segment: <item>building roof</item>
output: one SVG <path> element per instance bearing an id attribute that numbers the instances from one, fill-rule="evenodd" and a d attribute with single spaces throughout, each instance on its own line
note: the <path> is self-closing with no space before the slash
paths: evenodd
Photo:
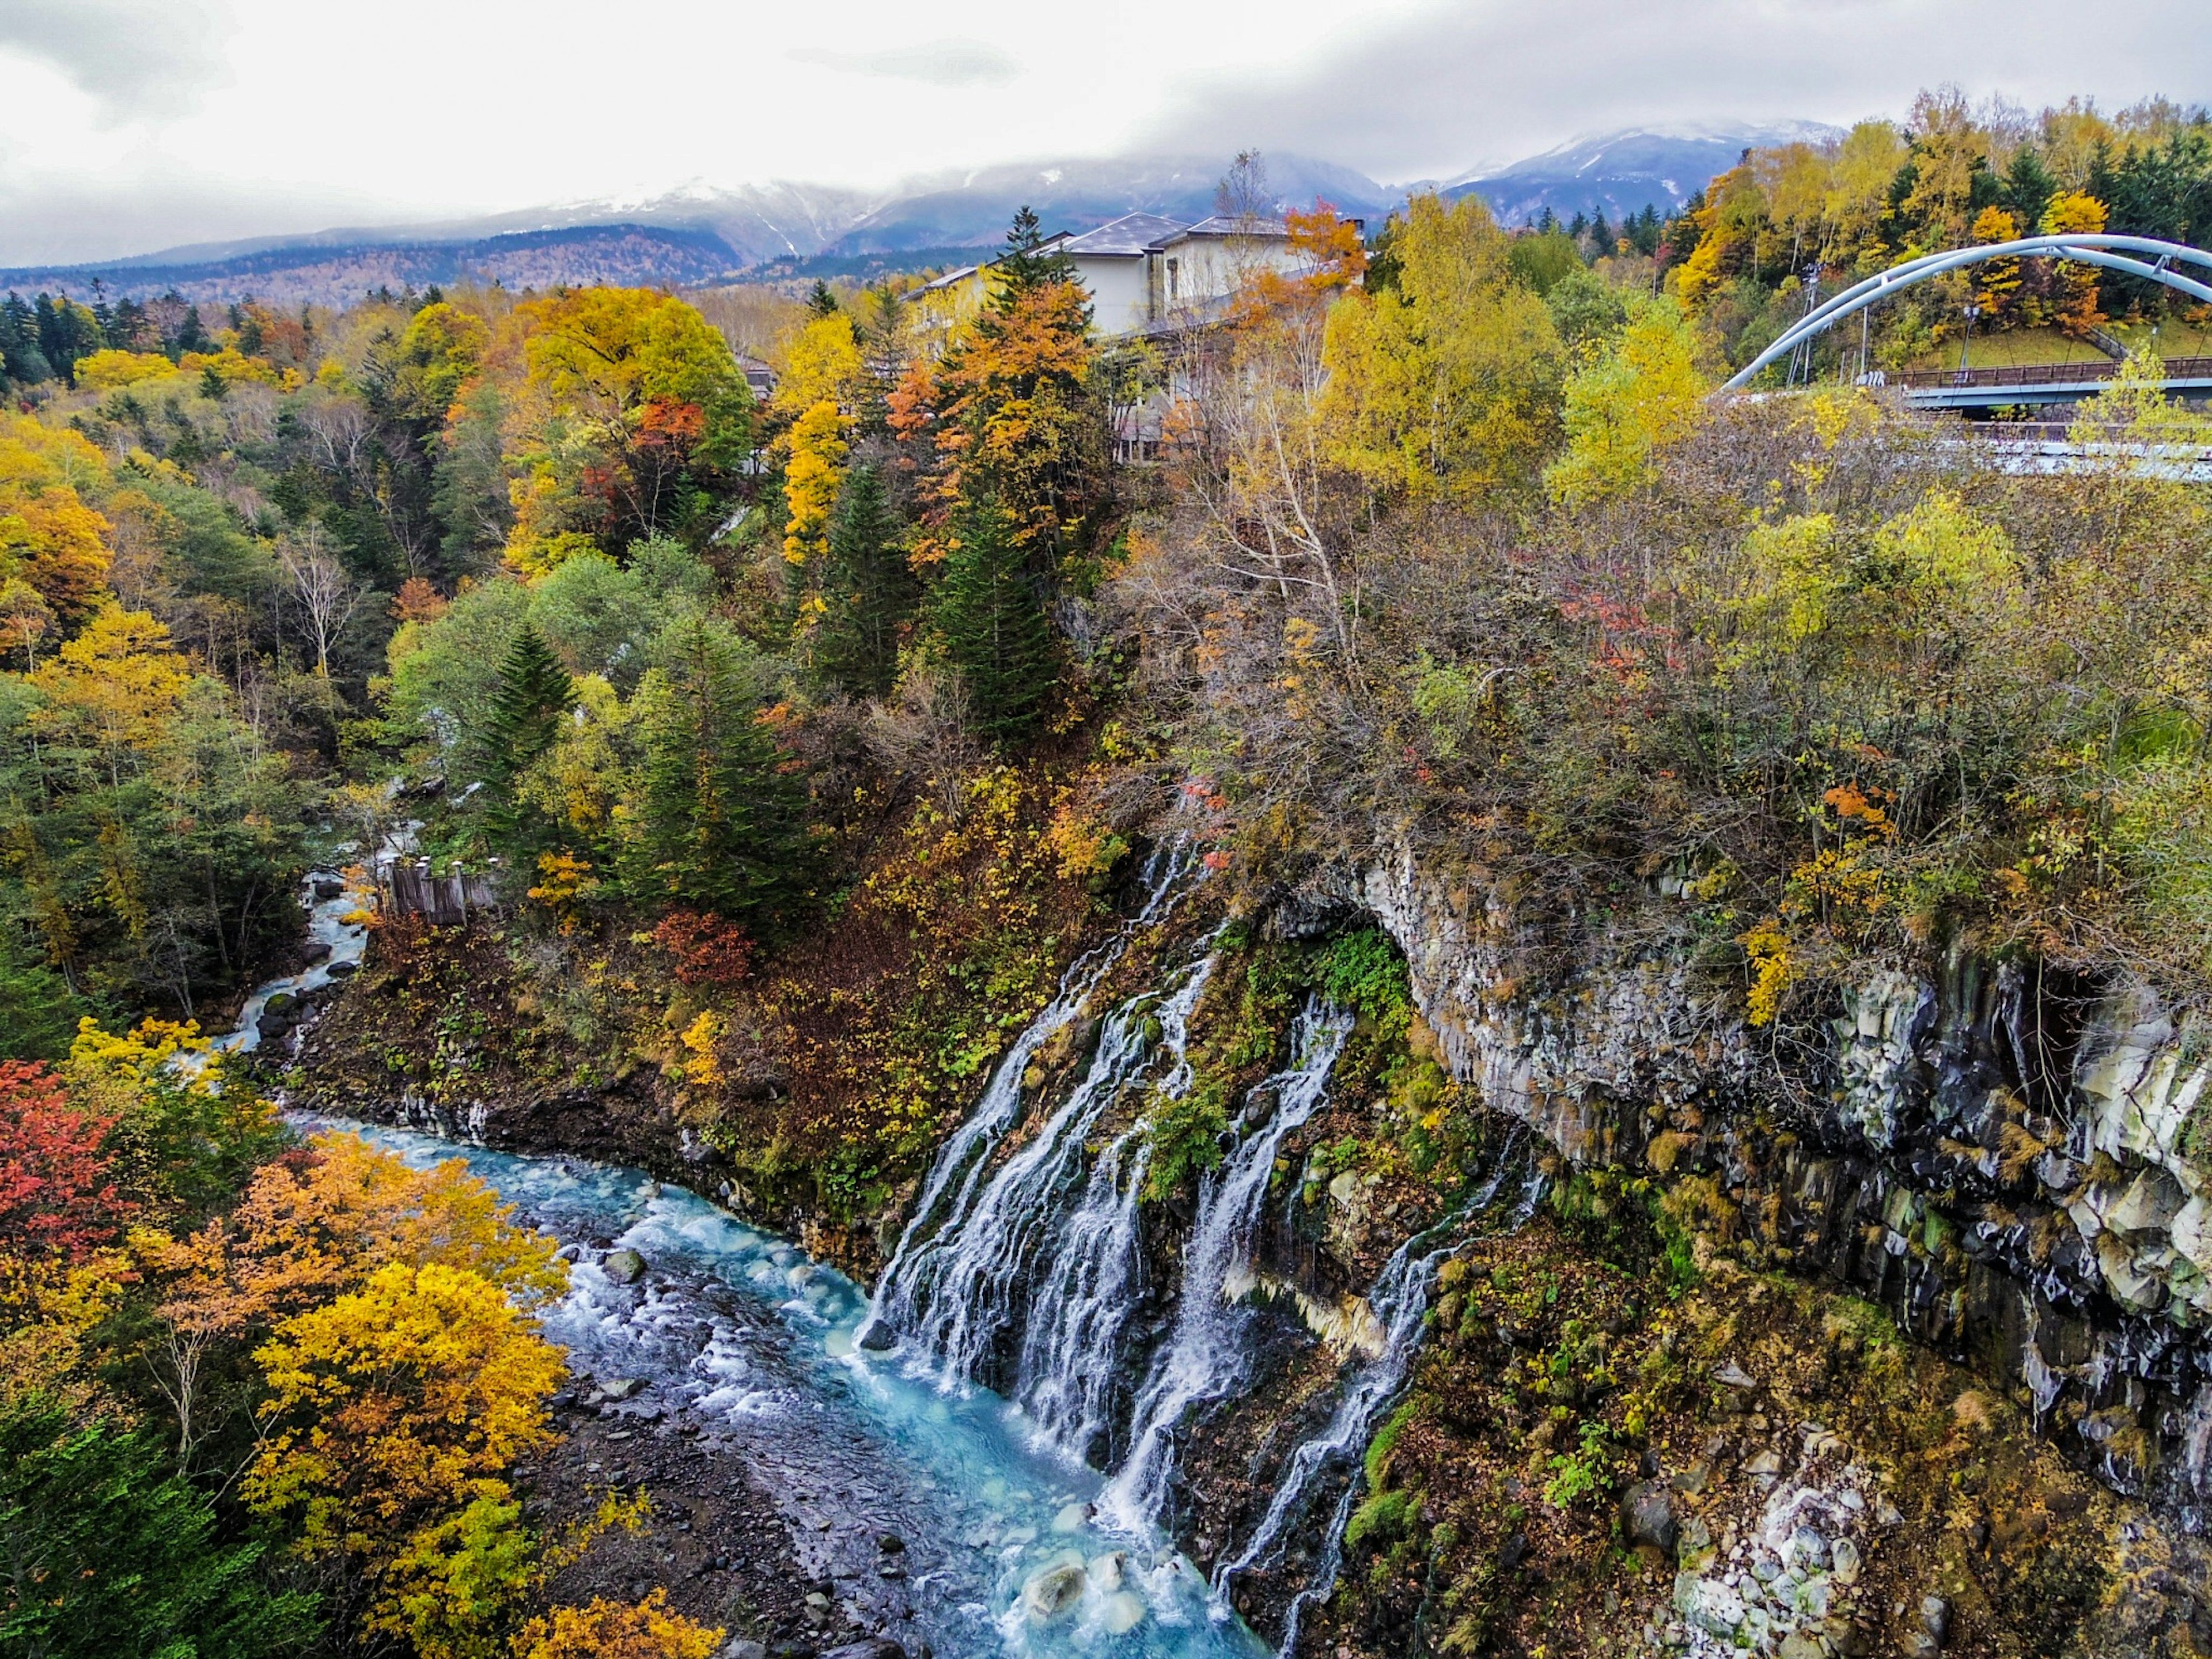
<path id="1" fill-rule="evenodd" d="M 951 270 L 927 283 L 908 291 L 904 297 L 910 300 L 924 295 L 944 290 L 956 286 L 976 272 L 980 267 L 971 264 Z"/>
<path id="2" fill-rule="evenodd" d="M 1286 238 L 1289 234 L 1287 224 L 1278 219 L 1216 215 L 1188 225 L 1176 228 L 1176 234 L 1163 240 L 1202 236 L 1241 236 L 1273 239 Z"/>
<path id="3" fill-rule="evenodd" d="M 1058 251 L 1074 256 L 1113 257 L 1139 257 L 1164 240 L 1182 233 L 1184 228 L 1180 222 L 1146 213 L 1131 213 L 1064 240 Z"/>

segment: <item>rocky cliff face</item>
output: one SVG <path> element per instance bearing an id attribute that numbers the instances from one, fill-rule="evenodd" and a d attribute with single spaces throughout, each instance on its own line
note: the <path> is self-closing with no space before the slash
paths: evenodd
<path id="1" fill-rule="evenodd" d="M 1371 911 L 1405 950 L 1416 998 L 1455 1071 L 1579 1166 L 1616 1166 L 1648 1174 L 1700 1222 L 1696 1248 L 1825 1280 L 1881 1304 L 1909 1334 L 2002 1384 L 2072 1458 L 2193 1533 L 2212 1518 L 2212 1158 L 2200 1158 L 2198 1121 L 2212 1072 L 2200 1036 L 2142 995 L 2107 996 L 2039 975 L 2033 965 L 1958 957 L 1934 977 L 1872 965 L 1810 1031 L 1751 1029 L 1735 998 L 1693 970 L 1686 945 L 1588 965 L 1562 983 L 1522 982 L 1487 894 L 1450 884 L 1403 857 L 1328 882 L 1322 900 Z"/>

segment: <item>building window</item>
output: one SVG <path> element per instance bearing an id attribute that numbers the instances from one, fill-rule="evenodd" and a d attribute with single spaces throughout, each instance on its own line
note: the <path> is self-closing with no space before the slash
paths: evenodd
<path id="1" fill-rule="evenodd" d="M 1178 280 L 1179 261 L 1170 258 L 1166 263 L 1170 303 L 1173 304 L 1178 301 Z"/>

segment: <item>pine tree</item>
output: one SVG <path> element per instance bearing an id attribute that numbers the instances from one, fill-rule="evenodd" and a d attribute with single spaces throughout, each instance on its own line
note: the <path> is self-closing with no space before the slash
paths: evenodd
<path id="1" fill-rule="evenodd" d="M 0 1535 L 9 1541 L 0 1574 L 0 1653 L 51 1656 L 51 1659 L 106 1659 L 122 1655 L 195 1655 L 200 1659 L 240 1659 L 301 1650 L 312 1640 L 313 1600 L 297 1592 L 271 1596 L 259 1580 L 258 1544 L 228 1545 L 217 1541 L 216 1516 L 205 1497 L 184 1479 L 167 1473 L 163 1451 L 149 1434 L 122 1435 L 101 1422 L 79 1427 L 58 1403 L 27 1394 L 0 1408 Z"/>
<path id="2" fill-rule="evenodd" d="M 806 846 L 803 790 L 788 758 L 761 720 L 756 677 L 747 672 L 744 646 L 724 628 L 710 620 L 692 618 L 678 623 L 664 642 L 662 662 L 649 672 L 638 693 L 643 756 L 632 813 L 629 880 L 635 891 L 748 922 L 759 932 L 788 911 L 804 883 Z"/>
<path id="3" fill-rule="evenodd" d="M 916 587 L 898 544 L 899 524 L 877 466 L 863 464 L 854 468 L 842 487 L 829 537 L 829 559 L 823 586 L 829 610 L 815 638 L 815 665 L 826 678 L 861 696 L 879 696 L 889 690 L 896 676 L 899 628 L 913 612 Z"/>
<path id="4" fill-rule="evenodd" d="M 188 303 L 169 348 L 169 356 L 179 358 L 188 353 L 204 353 L 210 349 L 212 343 L 206 332 L 197 305 Z"/>
<path id="5" fill-rule="evenodd" d="M 817 277 L 807 302 L 809 310 L 818 318 L 836 314 L 840 307 L 836 296 L 824 279 Z"/>
<path id="6" fill-rule="evenodd" d="M 572 678 L 535 628 L 526 623 L 514 638 L 501 665 L 500 684 L 482 736 L 490 823 L 495 834 L 511 837 L 520 825 L 520 813 L 513 791 L 515 780 L 552 746 L 575 694 Z"/>
<path id="7" fill-rule="evenodd" d="M 2017 226 L 2031 228 L 2039 225 L 2057 186 L 2033 144 L 2023 144 L 2014 155 L 2004 178 L 2002 205 L 2011 214 Z"/>
<path id="8" fill-rule="evenodd" d="M 932 617 L 948 657 L 963 676 L 978 730 L 998 742 L 1014 740 L 1032 726 L 1054 678 L 1050 631 L 1006 513 L 994 499 L 981 497 L 963 503 L 955 519 L 953 541 L 935 597 Z"/>
<path id="9" fill-rule="evenodd" d="M 1007 250 L 994 267 L 1003 283 L 995 301 L 997 310 L 1010 313 L 1024 295 L 1037 289 L 1075 280 L 1073 261 L 1056 246 L 1050 252 L 1042 252 L 1044 240 L 1038 217 L 1033 210 L 1025 204 L 1017 211 L 1006 239 Z"/>

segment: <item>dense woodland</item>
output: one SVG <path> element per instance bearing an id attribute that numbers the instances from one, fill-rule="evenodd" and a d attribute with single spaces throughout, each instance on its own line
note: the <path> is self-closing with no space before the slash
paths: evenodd
<path id="1" fill-rule="evenodd" d="M 605 289 L 377 295 L 339 313 L 37 295 L 0 319 L 0 1654 L 707 1655 L 715 1638 L 656 1603 L 547 1608 L 544 1578 L 587 1541 L 525 1520 L 507 1472 L 543 1442 L 562 1362 L 527 1318 L 566 1270 L 470 1182 L 283 1129 L 252 1066 L 206 1055 L 204 1038 L 297 941 L 300 878 L 418 819 L 424 854 L 495 873 L 509 905 L 502 950 L 569 1066 L 659 1076 L 704 1133 L 848 1219 L 871 1216 L 918 1170 L 1150 842 L 1178 823 L 1249 901 L 1327 861 L 1415 849 L 1479 881 L 1534 972 L 1686 927 L 1712 984 L 1780 1041 L 1868 959 L 1928 960 L 1969 945 L 2197 1006 L 2212 989 L 2212 571 L 2203 489 L 2130 467 L 2039 478 L 1994 473 L 1825 356 L 1814 392 L 1753 405 L 1707 394 L 1804 307 L 1802 285 L 2038 227 L 2212 236 L 2212 127 L 2201 112 L 1982 109 L 1942 93 L 1835 146 L 1753 153 L 1674 217 L 1505 229 L 1474 199 L 1417 198 L 1367 244 L 1322 204 L 1291 214 L 1297 268 L 1255 271 L 1218 328 L 1145 347 L 1098 339 L 1082 290 L 1018 217 L 985 306 L 948 337 L 920 335 L 893 283 L 811 297 Z M 2122 280 L 2029 262 L 1903 301 L 1877 323 L 1880 362 L 1913 362 L 1978 298 L 1985 330 L 2202 329 L 2210 319 Z M 2206 419 L 2166 404 L 2144 354 L 2079 419 L 2140 441 L 2212 441 Z M 798 1130 L 771 1149 L 744 1139 L 764 1054 L 798 1100 Z M 1148 399 L 1165 413 L 1159 453 L 1116 465 L 1114 415 Z M 1206 1165 L 1216 1123 L 1166 1125 L 1179 1180 Z M 774 392 L 755 397 L 737 352 L 774 364 Z M 379 921 L 396 951 L 439 943 Z"/>

